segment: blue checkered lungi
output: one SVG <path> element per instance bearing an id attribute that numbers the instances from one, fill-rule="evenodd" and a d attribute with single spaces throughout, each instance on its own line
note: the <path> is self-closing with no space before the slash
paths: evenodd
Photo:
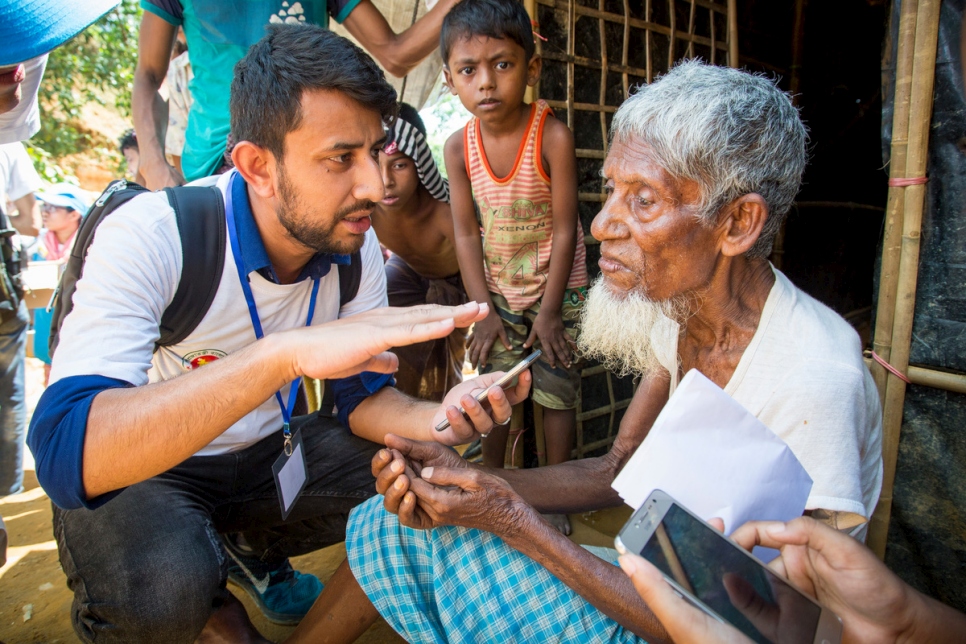
<path id="1" fill-rule="evenodd" d="M 506 545 L 501 539 L 484 531 L 454 527 L 437 528 L 431 531 L 413 530 L 399 525 L 396 516 L 384 511 L 380 495 L 355 508 L 348 519 L 346 543 L 350 568 L 366 594 L 386 621 L 408 641 L 422 644 L 517 643 L 639 643 L 644 641 L 599 611 L 535 561 Z"/>

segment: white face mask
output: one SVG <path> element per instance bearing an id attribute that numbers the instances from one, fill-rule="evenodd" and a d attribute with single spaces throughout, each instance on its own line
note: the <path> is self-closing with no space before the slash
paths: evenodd
<path id="1" fill-rule="evenodd" d="M 11 111 L 0 114 L 0 144 L 25 141 L 38 132 L 40 128 L 40 117 L 37 102 L 37 95 L 40 83 L 44 73 L 48 56 L 45 54 L 38 57 L 24 62 L 25 79 L 21 84 L 21 99 L 19 105 Z"/>

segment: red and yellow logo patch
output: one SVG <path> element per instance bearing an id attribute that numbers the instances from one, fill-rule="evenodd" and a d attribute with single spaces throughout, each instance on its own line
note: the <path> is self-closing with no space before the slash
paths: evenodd
<path id="1" fill-rule="evenodd" d="M 227 354 L 221 351 L 212 349 L 206 349 L 188 353 L 182 358 L 183 366 L 186 370 L 192 370 L 198 368 L 221 358 L 224 358 Z"/>

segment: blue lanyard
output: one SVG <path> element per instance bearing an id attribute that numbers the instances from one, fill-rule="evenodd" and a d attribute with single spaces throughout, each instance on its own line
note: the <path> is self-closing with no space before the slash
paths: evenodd
<path id="1" fill-rule="evenodd" d="M 233 210 L 233 186 L 237 176 L 237 172 L 230 178 L 226 196 L 226 221 L 233 257 L 247 304 L 256 338 L 261 340 L 264 335 L 248 276 L 245 272 L 236 226 Z M 292 451 L 291 440 L 290 422 L 297 398 L 298 390 L 302 379 L 298 378 L 291 383 L 287 407 L 283 402 L 281 391 L 276 391 L 275 395 L 283 417 L 283 432 L 285 439 L 284 448 L 286 455 L 290 456 Z M 320 282 L 319 278 L 314 278 L 308 313 L 305 326 L 309 326 L 313 319 Z"/>

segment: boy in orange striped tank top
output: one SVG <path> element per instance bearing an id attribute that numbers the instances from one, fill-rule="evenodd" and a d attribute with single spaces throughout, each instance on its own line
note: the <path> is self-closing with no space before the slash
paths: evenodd
<path id="1" fill-rule="evenodd" d="M 469 341 L 468 356 L 482 371 L 507 370 L 536 347 L 544 352 L 533 368 L 533 399 L 544 407 L 548 465 L 569 460 L 573 448 L 580 380 L 573 353 L 579 314 L 588 283 L 583 232 L 577 216 L 577 178 L 573 136 L 567 126 L 555 118 L 545 102 L 524 103 L 525 90 L 536 83 L 542 62 L 535 52 L 532 24 L 523 6 L 515 0 L 463 0 L 445 18 L 440 36 L 446 84 L 475 117 L 445 144 L 445 160 L 450 182 L 457 251 L 463 282 L 470 299 L 491 304 L 489 316 L 476 323 Z M 497 427 L 483 443 L 484 464 L 502 468 L 508 430 Z M 569 534 L 565 516 L 553 522 Z M 482 220 L 477 221 L 474 202 Z"/>

